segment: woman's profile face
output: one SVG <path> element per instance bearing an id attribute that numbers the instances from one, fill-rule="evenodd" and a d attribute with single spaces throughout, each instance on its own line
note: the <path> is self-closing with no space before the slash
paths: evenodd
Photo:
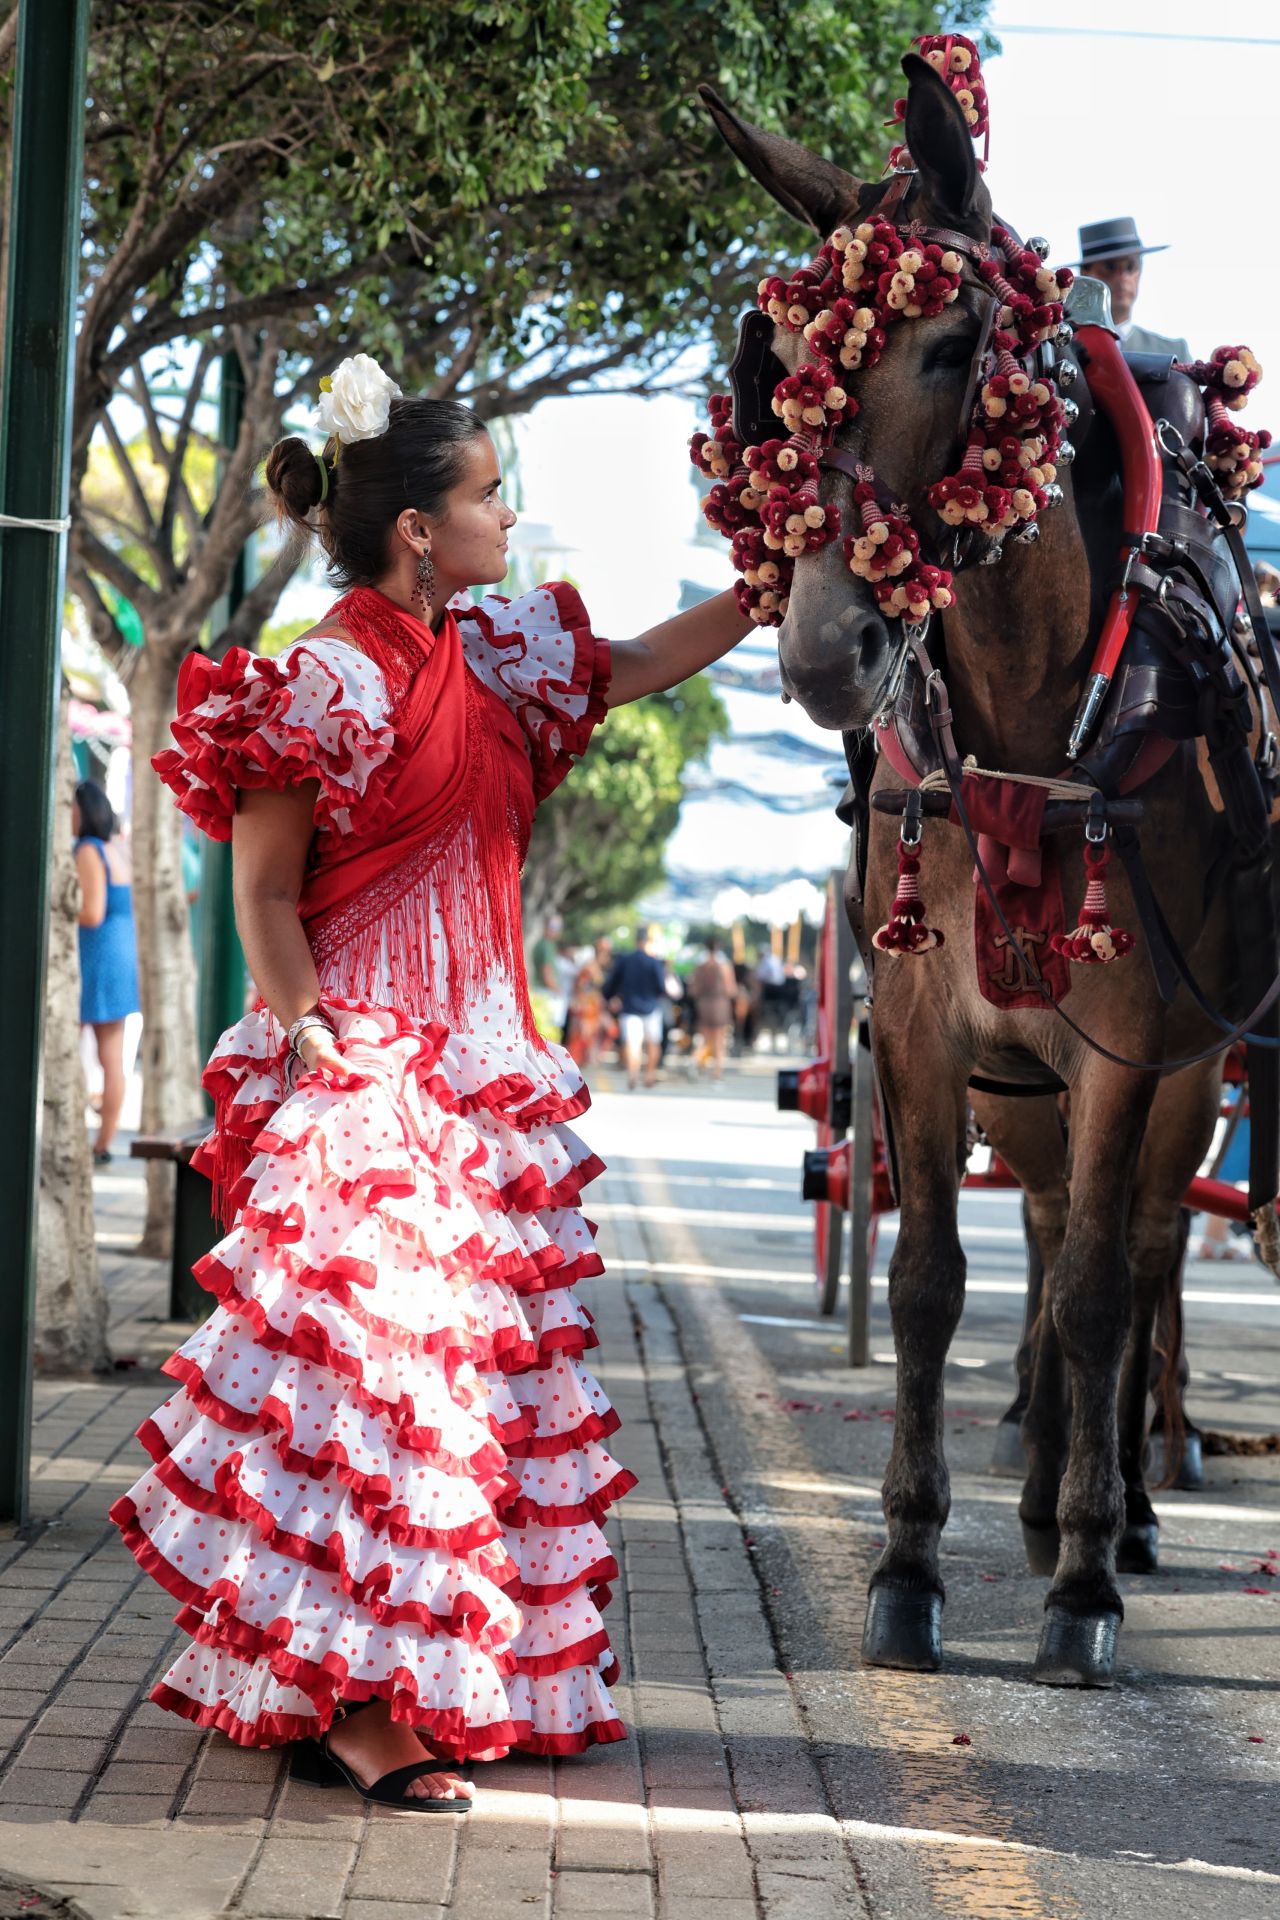
<path id="1" fill-rule="evenodd" d="M 500 583 L 507 573 L 508 534 L 518 517 L 501 498 L 501 473 L 495 447 L 487 434 L 480 434 L 465 445 L 463 474 L 449 493 L 446 514 L 435 524 L 431 555 L 439 577 L 457 587 Z"/>

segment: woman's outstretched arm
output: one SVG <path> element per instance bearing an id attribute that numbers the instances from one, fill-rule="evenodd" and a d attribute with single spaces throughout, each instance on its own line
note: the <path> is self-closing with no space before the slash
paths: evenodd
<path id="1" fill-rule="evenodd" d="M 627 704 L 647 694 L 674 687 L 729 651 L 752 629 L 753 623 L 739 608 L 733 591 L 728 590 L 653 628 L 634 639 L 612 643 L 612 678 L 606 701 L 610 708 Z"/>

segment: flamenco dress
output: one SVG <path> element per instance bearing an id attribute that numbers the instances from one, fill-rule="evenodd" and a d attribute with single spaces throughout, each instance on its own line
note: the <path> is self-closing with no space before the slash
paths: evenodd
<path id="1" fill-rule="evenodd" d="M 610 662 L 574 590 L 558 583 L 515 600 L 453 606 L 436 634 L 372 589 L 355 589 L 331 610 L 335 637 L 302 639 L 273 660 L 232 651 L 219 664 L 193 654 L 182 671 L 174 748 L 154 761 L 186 815 L 214 838 L 228 838 L 238 790 L 319 781 L 314 842 L 299 907 L 349 1079 L 311 1070 L 291 1084 L 281 1026 L 261 1003 L 221 1037 L 203 1079 L 215 1102 L 215 1128 L 196 1161 L 212 1178 L 228 1231 L 195 1271 L 217 1305 L 166 1367 L 178 1388 L 139 1430 L 153 1464 L 111 1513 L 138 1562 L 182 1604 L 176 1620 L 190 1638 L 151 1696 L 173 1712 L 249 1746 L 322 1735 L 340 1703 L 382 1698 L 442 1756 L 569 1753 L 625 1736 L 607 1690 L 617 1670 L 601 1615 L 617 1570 L 600 1527 L 607 1508 L 635 1482 L 602 1444 L 619 1422 L 582 1358 L 596 1338 L 573 1283 L 603 1271 L 580 1195 L 603 1166 L 571 1129 L 589 1095 L 569 1056 L 539 1038 L 530 1013 L 519 927 L 519 873 L 536 804 L 558 784 L 604 714 Z"/>

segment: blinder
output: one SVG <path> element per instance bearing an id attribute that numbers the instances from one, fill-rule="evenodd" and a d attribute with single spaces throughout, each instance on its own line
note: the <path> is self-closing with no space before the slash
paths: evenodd
<path id="1" fill-rule="evenodd" d="M 741 447 L 757 446 L 781 431 L 772 403 L 776 388 L 786 376 L 786 368 L 773 350 L 774 322 L 756 307 L 742 314 L 739 324 L 737 344 L 729 370 L 734 437 Z"/>

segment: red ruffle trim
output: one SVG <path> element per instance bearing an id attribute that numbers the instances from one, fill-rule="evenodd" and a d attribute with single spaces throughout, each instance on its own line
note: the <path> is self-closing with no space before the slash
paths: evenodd
<path id="1" fill-rule="evenodd" d="M 232 647 L 220 662 L 194 652 L 184 661 L 178 683 L 178 714 L 170 728 L 178 747 L 154 755 L 152 767 L 174 793 L 180 809 L 214 840 L 230 840 L 238 790 L 263 788 L 281 792 L 313 777 L 321 783 L 315 813 L 317 827 L 332 827 L 335 813 L 358 810 L 361 836 L 373 831 L 392 801 L 386 776 L 394 761 L 396 739 L 391 725 L 375 729 L 359 707 L 340 704 L 347 696 L 342 680 L 308 647 L 298 647 L 281 662 Z M 312 727 L 289 721 L 293 688 L 305 665 L 332 686 L 323 718 L 343 723 L 339 747 L 322 747 Z M 359 755 L 378 762 L 370 766 L 363 788 L 351 781 Z M 230 705 L 219 715 L 200 712 L 206 701 L 225 695 Z"/>
<path id="2" fill-rule="evenodd" d="M 392 1695 L 392 1717 L 419 1728 L 444 1761 L 517 1750 L 541 1756 L 567 1757 L 587 1751 L 591 1746 L 625 1740 L 627 1728 L 617 1719 L 595 1723 L 577 1734 L 534 1735 L 531 1723 L 509 1721 L 486 1727 L 468 1728 L 461 1710 L 430 1710 L 421 1714 L 395 1710 L 402 1694 Z M 208 1708 L 160 1682 L 151 1691 L 150 1700 L 201 1728 L 220 1731 L 238 1745 L 266 1748 L 315 1737 L 327 1729 L 333 1717 L 334 1702 L 331 1698 L 324 1712 L 314 1717 L 270 1713 L 251 1723 L 242 1720 L 227 1707 Z M 347 1698 L 370 1697 L 348 1686 Z"/>
<path id="3" fill-rule="evenodd" d="M 427 1463 L 452 1476 L 470 1478 L 483 1483 L 502 1475 L 507 1460 L 503 1443 L 481 1445 L 472 1456 L 460 1456 L 443 1447 L 441 1429 L 415 1425 L 412 1400 L 404 1394 L 396 1405 L 371 1393 L 364 1385 L 360 1356 L 335 1349 L 322 1326 L 300 1315 L 288 1333 L 273 1328 L 259 1302 L 232 1293 L 230 1309 L 249 1323 L 255 1338 L 267 1351 L 286 1354 L 325 1367 L 349 1381 L 352 1394 L 371 1412 L 389 1424 L 401 1445 L 427 1457 Z M 165 1362 L 163 1370 L 180 1379 L 173 1366 L 176 1355 Z"/>
<path id="4" fill-rule="evenodd" d="M 538 591 L 552 594 L 565 645 L 573 646 L 573 660 L 569 675 L 527 673 L 522 684 L 518 662 L 528 659 L 530 643 L 515 624 L 501 634 L 485 605 L 453 609 L 463 631 L 472 620 L 495 653 L 508 655 L 497 675 L 505 692 L 499 695 L 513 709 L 530 746 L 535 804 L 539 804 L 561 783 L 589 743 L 593 730 L 607 714 L 612 665 L 610 643 L 593 635 L 587 610 L 576 588 L 565 582 L 553 582 Z M 574 717 L 565 710 L 572 697 L 585 697 L 585 711 Z M 510 603 L 496 594 L 486 599 L 505 607 Z M 539 636 L 551 645 L 551 636 Z"/>
<path id="5" fill-rule="evenodd" d="M 579 1503 L 566 1505 L 541 1504 L 529 1496 L 521 1495 L 511 1501 L 500 1501 L 498 1507 L 503 1524 L 510 1527 L 542 1526 L 563 1527 L 602 1522 L 610 1507 L 626 1496 L 638 1483 L 635 1475 L 628 1469 L 620 1468 L 603 1489 Z M 612 1574 L 603 1577 L 616 1577 Z"/>
<path id="6" fill-rule="evenodd" d="M 602 1415 L 593 1411 L 576 1426 L 562 1434 L 550 1435 L 527 1434 L 521 1438 L 513 1436 L 509 1443 L 503 1442 L 507 1458 L 554 1458 L 566 1453 L 580 1450 L 591 1441 L 604 1440 L 619 1429 L 621 1422 L 616 1410 L 611 1407 Z"/>
<path id="7" fill-rule="evenodd" d="M 319 1481 L 332 1474 L 349 1490 L 352 1507 L 373 1535 L 384 1535 L 392 1544 L 469 1555 L 500 1539 L 501 1525 L 491 1516 L 454 1528 L 434 1529 L 409 1524 L 406 1506 L 387 1507 L 391 1486 L 383 1476 L 366 1476 L 350 1466 L 340 1442 L 330 1440 L 315 1457 L 286 1446 L 275 1450 L 284 1470 Z M 187 1504 L 205 1511 L 218 1511 L 223 1517 L 250 1520 L 277 1545 L 285 1543 L 283 1550 L 292 1552 L 292 1535 L 275 1532 L 275 1520 L 233 1480 L 233 1502 L 227 1509 L 211 1506 L 208 1491 L 186 1477 L 177 1465 L 175 1450 L 152 1419 L 140 1426 L 137 1436 L 150 1455 L 164 1483 Z M 276 1404 L 264 1403 L 260 1421 L 249 1420 L 241 1432 L 276 1430 L 292 1439 L 292 1423 L 286 1410 Z M 502 1574 L 484 1568 L 485 1576 L 503 1585 Z M 488 1490 L 496 1502 L 503 1497 L 491 1481 Z M 201 1412 L 206 1411 L 194 1393 L 192 1397 Z M 181 1480 L 183 1486 L 172 1484 L 171 1475 Z M 188 1499 L 184 1486 L 193 1489 Z"/>
<path id="8" fill-rule="evenodd" d="M 211 1495 L 181 1474 L 170 1460 L 156 1463 L 156 1473 L 168 1490 L 191 1509 L 253 1526 L 265 1545 L 300 1564 L 333 1577 L 349 1599 L 366 1610 L 382 1626 L 415 1625 L 427 1633 L 460 1640 L 493 1656 L 504 1651 L 508 1640 L 485 1632 L 492 1613 L 476 1594 L 460 1593 L 449 1614 L 436 1613 L 415 1601 L 393 1606 L 380 1598 L 390 1585 L 394 1570 L 387 1562 L 357 1582 L 347 1567 L 341 1539 L 335 1535 L 323 1546 L 278 1528 L 269 1513 L 231 1481 L 228 1485 L 220 1471 L 220 1496 Z M 220 1596 L 237 1605 L 239 1592 L 227 1582 L 215 1582 L 207 1589 L 199 1588 L 161 1554 L 144 1530 L 131 1497 L 121 1496 L 109 1513 L 139 1565 L 174 1597 L 202 1610 Z M 509 1579 L 516 1575 L 514 1566 L 508 1559 Z M 505 1595 L 507 1586 L 494 1579 Z"/>

